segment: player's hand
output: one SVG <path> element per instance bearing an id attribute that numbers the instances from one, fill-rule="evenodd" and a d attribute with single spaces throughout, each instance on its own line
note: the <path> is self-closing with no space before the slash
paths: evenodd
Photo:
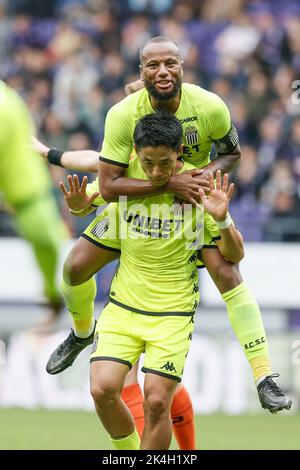
<path id="1" fill-rule="evenodd" d="M 191 169 L 193 170 L 188 170 L 175 176 L 170 177 L 167 184 L 167 189 L 173 192 L 178 197 L 185 202 L 190 203 L 196 206 L 200 203 L 199 189 L 202 188 L 206 192 L 210 191 L 209 181 L 205 182 L 205 180 L 201 180 L 201 176 L 205 170 L 202 169 Z"/>
<path id="2" fill-rule="evenodd" d="M 140 79 L 139 79 L 125 85 L 124 89 L 125 93 L 127 96 L 143 88 L 144 88 L 144 82 Z"/>
<path id="3" fill-rule="evenodd" d="M 206 194 L 209 194 L 210 190 L 210 183 L 209 176 L 209 172 L 205 171 L 205 169 L 202 169 L 202 173 L 200 174 L 195 174 L 194 177 L 195 180 L 200 188 L 200 187 L 204 190 Z"/>
<path id="4" fill-rule="evenodd" d="M 41 156 L 47 159 L 48 153 L 50 149 L 35 137 L 32 136 L 31 138 L 32 146 L 33 150 Z"/>
<path id="5" fill-rule="evenodd" d="M 232 182 L 228 187 L 228 173 L 224 174 L 222 183 L 221 170 L 216 171 L 216 183 L 214 180 L 213 173 L 209 173 L 208 178 L 209 176 L 210 193 L 208 198 L 205 193 L 205 192 L 201 187 L 199 190 L 199 195 L 206 211 L 211 214 L 215 221 L 224 221 L 227 215 L 229 203 L 231 199 L 234 189 L 234 185 Z"/>
<path id="6" fill-rule="evenodd" d="M 71 210 L 78 211 L 83 210 L 89 207 L 93 202 L 99 194 L 99 192 L 96 192 L 89 196 L 86 193 L 86 189 L 88 181 L 88 177 L 84 175 L 81 185 L 80 184 L 78 176 L 75 174 L 72 176 L 68 174 L 67 178 L 69 189 L 67 189 L 63 182 L 59 182 L 60 188 L 64 195 L 64 198 L 68 206 Z"/>

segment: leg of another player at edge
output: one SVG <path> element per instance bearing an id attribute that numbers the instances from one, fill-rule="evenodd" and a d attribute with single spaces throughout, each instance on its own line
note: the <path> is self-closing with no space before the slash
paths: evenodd
<path id="1" fill-rule="evenodd" d="M 217 249 L 202 249 L 202 258 L 210 275 L 225 301 L 231 325 L 250 364 L 255 382 L 262 378 L 271 374 L 270 360 L 265 331 L 259 307 L 253 295 L 244 282 L 237 266 L 227 262 Z M 251 343 L 253 347 L 247 347 Z M 258 339 L 258 344 L 255 343 Z"/>
<path id="2" fill-rule="evenodd" d="M 173 428 L 173 433 L 177 442 L 178 446 L 181 450 L 196 450 L 195 427 L 194 414 L 192 402 L 191 398 L 187 390 L 184 385 L 181 383 L 177 385 L 171 407 L 171 416 Z"/>
<path id="3" fill-rule="evenodd" d="M 62 304 L 62 298 L 56 280 L 57 269 L 59 257 L 60 248 L 63 237 L 67 233 L 61 220 L 54 202 L 50 196 L 39 200 L 38 197 L 29 204 L 25 205 L 22 209 L 18 208 L 15 215 L 18 229 L 23 236 L 31 243 L 35 256 L 43 277 L 44 291 L 52 311 L 51 316 L 52 320 L 56 319 Z"/>
<path id="4" fill-rule="evenodd" d="M 171 408 L 171 418 L 173 426 L 173 432 L 178 446 L 180 450 L 192 450 L 196 449 L 194 415 L 192 403 L 190 396 L 188 392 L 182 383 L 177 385 Z M 121 397 L 129 409 L 134 419 L 135 425 L 140 437 L 141 437 L 144 429 L 144 423 L 143 394 L 137 378 L 139 361 L 137 361 L 126 377 L 121 395 Z"/>
<path id="5" fill-rule="evenodd" d="M 142 391 L 137 379 L 138 373 L 138 369 L 139 361 L 137 361 L 127 375 L 125 379 L 124 386 L 122 390 L 121 397 L 122 399 L 129 409 L 133 417 L 137 431 L 141 438 L 144 428 L 144 414 L 143 403 L 144 399 Z"/>
<path id="6" fill-rule="evenodd" d="M 62 290 L 67 307 L 73 320 L 73 327 L 75 335 L 80 338 L 86 338 L 92 334 L 94 327 L 94 301 L 96 294 L 96 284 L 93 275 L 102 269 L 105 265 L 119 257 L 117 253 L 109 251 L 95 245 L 84 238 L 80 238 L 70 252 L 64 264 L 64 270 L 62 286 Z"/>
<path id="7" fill-rule="evenodd" d="M 116 450 L 135 450 L 139 449 L 140 441 L 134 422 L 132 415 L 120 396 L 123 386 L 125 378 L 128 372 L 128 366 L 118 362 L 110 361 L 100 360 L 92 362 L 90 368 L 91 394 L 93 398 L 97 414 L 104 427 L 108 433 L 112 444 Z"/>
<path id="8" fill-rule="evenodd" d="M 165 450 L 169 449 L 172 436 L 172 422 L 170 414 L 170 410 L 177 384 L 176 380 L 164 377 L 151 373 L 146 373 L 144 385 L 144 403 L 145 425 L 141 441 L 141 449 Z"/>

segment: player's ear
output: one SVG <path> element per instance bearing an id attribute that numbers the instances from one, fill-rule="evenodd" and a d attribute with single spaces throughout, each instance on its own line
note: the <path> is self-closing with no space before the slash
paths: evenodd
<path id="1" fill-rule="evenodd" d="M 181 155 L 183 152 L 184 145 L 182 143 L 179 147 L 178 151 L 178 155 Z"/>
<path id="2" fill-rule="evenodd" d="M 144 76 L 142 68 L 142 66 L 140 63 L 139 68 L 140 74 L 140 78 L 143 82 L 144 80 Z"/>

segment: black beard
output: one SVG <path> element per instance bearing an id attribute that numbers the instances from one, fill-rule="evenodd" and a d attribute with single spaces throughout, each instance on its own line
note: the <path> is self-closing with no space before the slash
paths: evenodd
<path id="1" fill-rule="evenodd" d="M 145 88 L 146 88 L 150 95 L 159 101 L 166 101 L 173 98 L 178 95 L 181 89 L 182 81 L 181 79 L 177 79 L 174 83 L 174 86 L 172 91 L 168 93 L 159 93 L 156 88 L 154 83 L 153 85 L 145 79 L 144 78 L 144 82 Z"/>

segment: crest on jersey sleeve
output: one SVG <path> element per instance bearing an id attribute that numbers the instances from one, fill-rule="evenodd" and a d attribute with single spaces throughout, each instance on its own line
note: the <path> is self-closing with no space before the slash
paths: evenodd
<path id="1" fill-rule="evenodd" d="M 197 144 L 199 140 L 199 136 L 198 131 L 195 126 L 189 125 L 185 130 L 184 132 L 186 145 L 193 145 Z"/>

